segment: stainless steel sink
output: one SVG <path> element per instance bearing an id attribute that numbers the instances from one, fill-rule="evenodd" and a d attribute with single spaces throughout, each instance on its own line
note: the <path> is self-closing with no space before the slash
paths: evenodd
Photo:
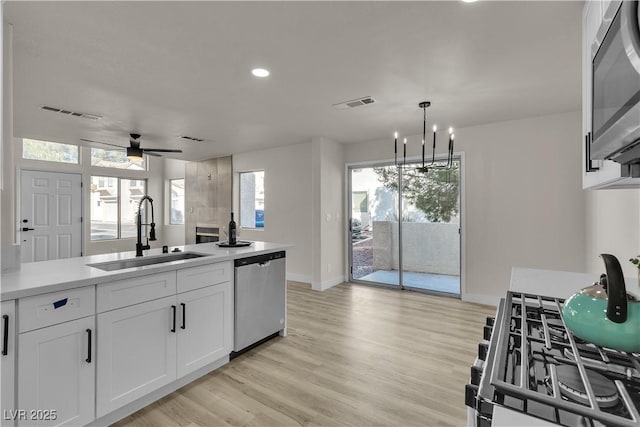
<path id="1" fill-rule="evenodd" d="M 113 261 L 92 264 L 88 264 L 88 266 L 100 269 L 104 271 L 111 271 L 123 269 L 170 262 L 174 261 L 190 259 L 202 257 L 211 255 L 192 252 L 183 252 L 179 253 L 174 253 L 155 256 L 131 258 Z"/>

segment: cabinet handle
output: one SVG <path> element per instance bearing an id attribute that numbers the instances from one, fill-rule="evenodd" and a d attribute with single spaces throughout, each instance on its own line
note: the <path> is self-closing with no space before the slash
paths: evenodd
<path id="1" fill-rule="evenodd" d="M 598 171 L 600 167 L 594 167 L 591 158 L 591 132 L 587 132 L 589 134 L 585 135 L 585 162 L 586 160 L 585 170 L 587 173 L 592 172 Z"/>
<path id="2" fill-rule="evenodd" d="M 170 331 L 174 333 L 176 332 L 176 306 L 174 305 L 171 306 L 172 310 L 172 318 L 173 316 L 172 324 L 172 328 Z"/>
<path id="3" fill-rule="evenodd" d="M 92 361 L 92 330 L 90 329 L 86 329 L 86 331 L 88 335 L 88 343 L 87 358 L 85 359 L 87 363 L 91 363 Z"/>
<path id="4" fill-rule="evenodd" d="M 9 316 L 7 315 L 3 315 L 4 330 L 3 335 L 3 344 L 2 355 L 5 356 L 8 354 L 8 342 Z"/>
<path id="5" fill-rule="evenodd" d="M 181 329 L 186 329 L 186 304 L 184 303 L 179 304 L 182 306 L 182 324 Z"/>

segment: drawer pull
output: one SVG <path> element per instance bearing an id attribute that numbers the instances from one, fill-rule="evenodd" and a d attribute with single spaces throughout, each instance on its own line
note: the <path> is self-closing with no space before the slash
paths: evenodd
<path id="1" fill-rule="evenodd" d="M 53 302 L 54 309 L 57 309 L 66 305 L 68 301 L 68 298 L 66 298 Z"/>
<path id="2" fill-rule="evenodd" d="M 170 331 L 174 333 L 176 332 L 176 306 L 174 305 L 171 306 L 172 310 L 172 315 L 173 319 L 172 324 L 172 328 Z"/>
<path id="3" fill-rule="evenodd" d="M 87 363 L 91 363 L 92 361 L 92 330 L 90 329 L 86 329 L 86 331 L 88 334 L 88 347 L 87 358 L 85 359 Z"/>
<path id="4" fill-rule="evenodd" d="M 9 316 L 7 315 L 3 315 L 4 330 L 3 335 L 3 344 L 2 355 L 5 356 L 8 354 L 8 342 Z"/>
<path id="5" fill-rule="evenodd" d="M 182 309 L 182 324 L 181 329 L 186 329 L 186 305 L 185 303 L 181 303 Z"/>

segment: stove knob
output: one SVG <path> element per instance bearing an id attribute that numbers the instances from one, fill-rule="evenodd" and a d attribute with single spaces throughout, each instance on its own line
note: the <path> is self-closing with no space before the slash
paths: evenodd
<path id="1" fill-rule="evenodd" d="M 486 320 L 485 324 L 488 326 L 493 326 L 495 323 L 495 317 L 487 317 Z"/>
<path id="2" fill-rule="evenodd" d="M 488 351 L 488 343 L 484 342 L 480 342 L 478 346 L 478 358 L 481 360 L 486 361 L 486 359 Z"/>
<path id="3" fill-rule="evenodd" d="M 471 380 L 471 384 L 474 385 L 478 386 L 480 383 L 481 376 L 482 376 L 483 369 L 484 368 L 473 365 L 475 366 L 471 366 L 470 373 Z"/>
<path id="4" fill-rule="evenodd" d="M 483 336 L 484 340 L 490 340 L 491 338 L 493 327 L 491 326 L 484 326 L 483 332 Z"/>
<path id="5" fill-rule="evenodd" d="M 465 405 L 474 409 L 476 408 L 477 396 L 478 390 L 478 386 L 471 384 L 466 384 L 465 387 Z"/>

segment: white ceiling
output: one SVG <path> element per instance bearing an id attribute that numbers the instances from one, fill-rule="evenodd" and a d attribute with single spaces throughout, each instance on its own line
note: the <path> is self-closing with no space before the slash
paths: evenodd
<path id="1" fill-rule="evenodd" d="M 580 109 L 580 29 L 582 2 L 432 2 L 5 2 L 5 22 L 13 24 L 14 96 L 14 134 L 18 136 L 78 143 L 83 138 L 125 145 L 131 130 L 142 134 L 142 146 L 183 148 L 186 153 L 174 157 L 192 160 L 308 141 L 314 136 L 323 136 L 345 143 L 387 138 L 397 129 L 402 134 L 420 134 L 422 113 L 416 104 L 425 99 L 433 102 L 428 114 L 439 124 L 460 127 Z M 43 104 L 99 115 L 104 119 L 94 121 L 42 111 Z M 364 96 L 374 96 L 376 104 L 350 109 L 336 109 L 332 104 Z M 270 78 L 259 80 L 249 73 L 258 65 L 272 70 Z M 208 139 L 202 144 L 183 143 L 176 138 L 179 134 Z"/>

